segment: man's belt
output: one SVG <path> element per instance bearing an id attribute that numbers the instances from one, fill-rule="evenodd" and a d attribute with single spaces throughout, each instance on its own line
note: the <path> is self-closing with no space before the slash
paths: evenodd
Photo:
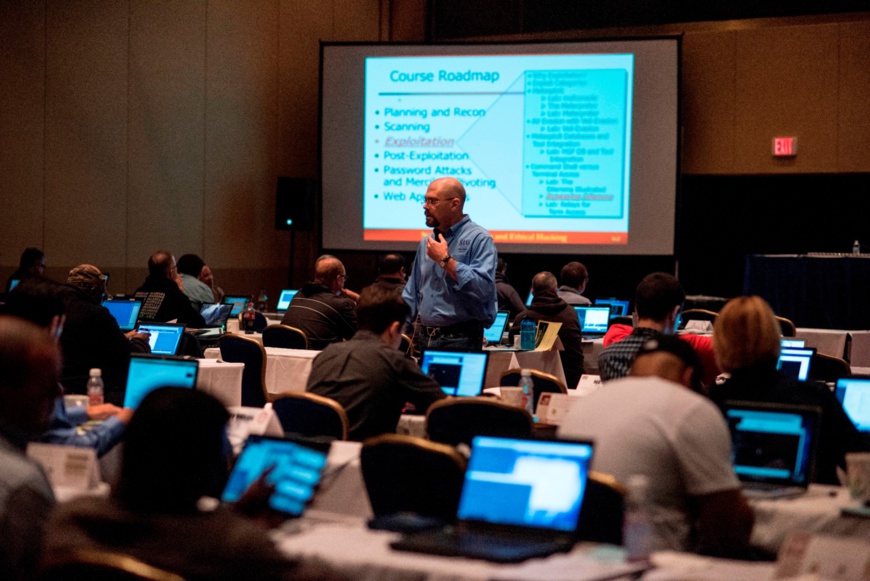
<path id="1" fill-rule="evenodd" d="M 482 334 L 484 327 L 483 323 L 476 321 L 467 321 L 448 326 L 432 327 L 422 325 L 423 333 L 430 337 L 436 337 L 442 335 L 457 335 L 472 336 Z"/>

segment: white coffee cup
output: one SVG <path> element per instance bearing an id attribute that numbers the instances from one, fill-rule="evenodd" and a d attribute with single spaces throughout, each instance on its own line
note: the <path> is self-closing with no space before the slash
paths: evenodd
<path id="1" fill-rule="evenodd" d="M 500 389 L 502 402 L 515 407 L 523 408 L 523 387 L 510 387 L 502 386 Z"/>
<path id="2" fill-rule="evenodd" d="M 851 497 L 862 502 L 870 501 L 870 452 L 856 452 L 854 453 L 847 453 L 845 456 L 847 471 L 847 482 Z"/>
<path id="3" fill-rule="evenodd" d="M 89 405 L 89 399 L 87 395 L 76 395 L 64 395 L 64 404 L 65 408 L 82 407 L 87 408 Z"/>
<path id="4" fill-rule="evenodd" d="M 521 336 L 518 332 L 514 337 L 514 348 L 519 350 L 520 348 L 521 350 Z"/>

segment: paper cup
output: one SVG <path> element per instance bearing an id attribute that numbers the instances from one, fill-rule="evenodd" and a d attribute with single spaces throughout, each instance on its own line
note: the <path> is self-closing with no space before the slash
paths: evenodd
<path id="1" fill-rule="evenodd" d="M 870 501 L 870 452 L 858 452 L 854 453 L 847 453 L 845 457 L 847 469 L 847 478 L 849 491 L 852 498 L 864 502 Z"/>
<path id="2" fill-rule="evenodd" d="M 500 389 L 502 402 L 515 407 L 523 408 L 523 387 L 506 387 L 502 386 Z"/>
<path id="3" fill-rule="evenodd" d="M 517 333 L 514 337 L 514 348 L 519 350 L 520 348 L 521 350 L 521 337 L 519 333 Z"/>
<path id="4" fill-rule="evenodd" d="M 87 408 L 89 405 L 89 399 L 87 395 L 64 395 L 64 404 L 66 408 L 81 407 Z"/>

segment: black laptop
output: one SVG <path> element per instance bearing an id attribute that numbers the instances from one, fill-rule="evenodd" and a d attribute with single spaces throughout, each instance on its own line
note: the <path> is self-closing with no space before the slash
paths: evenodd
<path id="1" fill-rule="evenodd" d="M 139 314 L 144 302 L 139 299 L 120 299 L 110 298 L 102 301 L 102 306 L 105 307 L 116 320 L 121 330 L 127 332 L 134 329 L 139 318 Z"/>
<path id="2" fill-rule="evenodd" d="M 125 395 L 124 406 L 135 409 L 146 395 L 155 389 L 165 386 L 195 388 L 198 372 L 198 361 L 194 359 L 188 359 L 180 357 L 133 354 L 130 360 Z"/>
<path id="3" fill-rule="evenodd" d="M 603 337 L 609 326 L 611 310 L 609 306 L 574 306 L 580 325 L 583 339 L 593 339 Z"/>
<path id="4" fill-rule="evenodd" d="M 516 562 L 568 551 L 573 547 L 593 450 L 592 442 L 585 441 L 549 441 L 479 436 L 474 439 L 457 515 L 457 524 L 438 530 L 413 533 L 390 545 L 397 550 L 473 558 L 505 563 Z"/>
<path id="5" fill-rule="evenodd" d="M 423 373 L 433 378 L 447 395 L 456 396 L 476 396 L 480 394 L 484 386 L 488 357 L 488 352 L 462 352 L 431 350 L 426 349 L 422 354 L 420 366 Z"/>
<path id="6" fill-rule="evenodd" d="M 838 379 L 835 393 L 844 410 L 858 430 L 865 434 L 870 434 L 870 376 L 864 375 L 854 375 Z"/>

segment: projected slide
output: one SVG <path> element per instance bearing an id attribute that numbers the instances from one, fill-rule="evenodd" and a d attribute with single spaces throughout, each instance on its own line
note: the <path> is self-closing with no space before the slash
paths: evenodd
<path id="1" fill-rule="evenodd" d="M 437 177 L 452 176 L 462 181 L 477 211 L 472 218 L 489 230 L 496 242 L 539 244 L 628 244 L 634 55 L 628 54 L 371 57 L 365 59 L 363 230 L 365 241 L 417 241 L 428 232 L 423 223 L 422 203 L 427 184 Z"/>

